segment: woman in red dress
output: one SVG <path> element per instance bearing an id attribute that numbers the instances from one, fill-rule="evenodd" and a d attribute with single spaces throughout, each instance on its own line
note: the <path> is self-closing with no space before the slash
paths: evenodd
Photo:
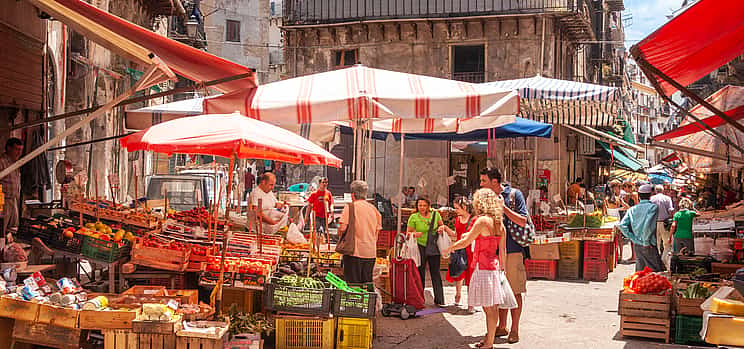
<path id="1" fill-rule="evenodd" d="M 457 215 L 455 222 L 455 232 L 444 224 L 440 228 L 440 233 L 445 230 L 452 240 L 456 241 L 460 240 L 464 233 L 471 229 L 474 221 L 471 215 L 473 211 L 472 202 L 466 197 L 460 196 L 454 202 L 454 208 Z M 455 283 L 456 288 L 455 303 L 456 306 L 460 304 L 463 281 L 467 287 L 470 283 L 472 269 L 471 264 L 468 262 L 468 266 L 466 271 L 456 278 L 451 277 L 447 271 L 446 280 L 451 283 Z M 472 259 L 472 248 L 465 248 L 468 261 Z M 468 312 L 474 312 L 473 307 L 468 307 Z"/>

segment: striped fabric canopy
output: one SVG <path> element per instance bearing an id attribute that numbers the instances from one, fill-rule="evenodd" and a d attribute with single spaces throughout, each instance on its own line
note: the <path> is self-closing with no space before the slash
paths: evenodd
<path id="1" fill-rule="evenodd" d="M 491 82 L 480 84 L 482 86 L 517 90 L 520 96 L 520 117 L 547 123 L 589 126 L 609 126 L 614 124 L 614 117 L 618 113 L 620 100 L 618 88 L 536 76 L 529 78 Z"/>
<path id="2" fill-rule="evenodd" d="M 513 122 L 519 110 L 519 97 L 513 89 L 488 88 L 465 82 L 385 70 L 356 65 L 352 67 L 293 78 L 228 93 L 221 96 L 204 100 L 204 113 L 230 113 L 237 110 L 244 115 L 277 125 L 292 124 L 308 124 L 371 119 L 395 119 L 412 120 L 418 129 L 428 129 L 425 119 L 462 118 L 501 118 L 500 124 Z"/>

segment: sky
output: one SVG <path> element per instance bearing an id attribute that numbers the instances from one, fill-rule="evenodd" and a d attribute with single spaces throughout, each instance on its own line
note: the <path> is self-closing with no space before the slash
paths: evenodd
<path id="1" fill-rule="evenodd" d="M 625 10 L 622 15 L 625 17 L 632 15 L 632 24 L 628 25 L 629 21 L 625 23 L 624 28 L 626 40 L 625 46 L 629 47 L 646 37 L 668 20 L 666 16 L 671 14 L 675 10 L 680 8 L 683 0 L 625 0 Z"/>

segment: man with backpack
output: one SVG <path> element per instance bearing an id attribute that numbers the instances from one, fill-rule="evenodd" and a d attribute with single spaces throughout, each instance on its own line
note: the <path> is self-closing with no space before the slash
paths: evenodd
<path id="1" fill-rule="evenodd" d="M 507 231 L 507 239 L 506 246 L 507 250 L 506 275 L 508 281 L 516 298 L 518 307 L 510 310 L 512 319 L 511 329 L 507 332 L 506 328 L 509 309 L 499 309 L 499 321 L 497 326 L 496 335 L 501 337 L 508 334 L 507 343 L 515 343 L 519 341 L 519 324 L 523 303 L 522 294 L 526 292 L 526 272 L 524 264 L 524 250 L 534 238 L 534 227 L 530 223 L 524 196 L 521 191 L 502 182 L 503 176 L 497 168 L 480 170 L 480 187 L 488 188 L 501 195 L 504 201 L 504 224 Z"/>

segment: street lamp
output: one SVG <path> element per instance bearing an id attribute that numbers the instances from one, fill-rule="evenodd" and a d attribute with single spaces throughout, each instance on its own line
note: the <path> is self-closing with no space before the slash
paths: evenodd
<path id="1" fill-rule="evenodd" d="M 199 23 L 194 15 L 191 15 L 186 23 L 186 27 L 187 35 L 191 38 L 196 38 L 197 34 L 197 31 Z"/>

